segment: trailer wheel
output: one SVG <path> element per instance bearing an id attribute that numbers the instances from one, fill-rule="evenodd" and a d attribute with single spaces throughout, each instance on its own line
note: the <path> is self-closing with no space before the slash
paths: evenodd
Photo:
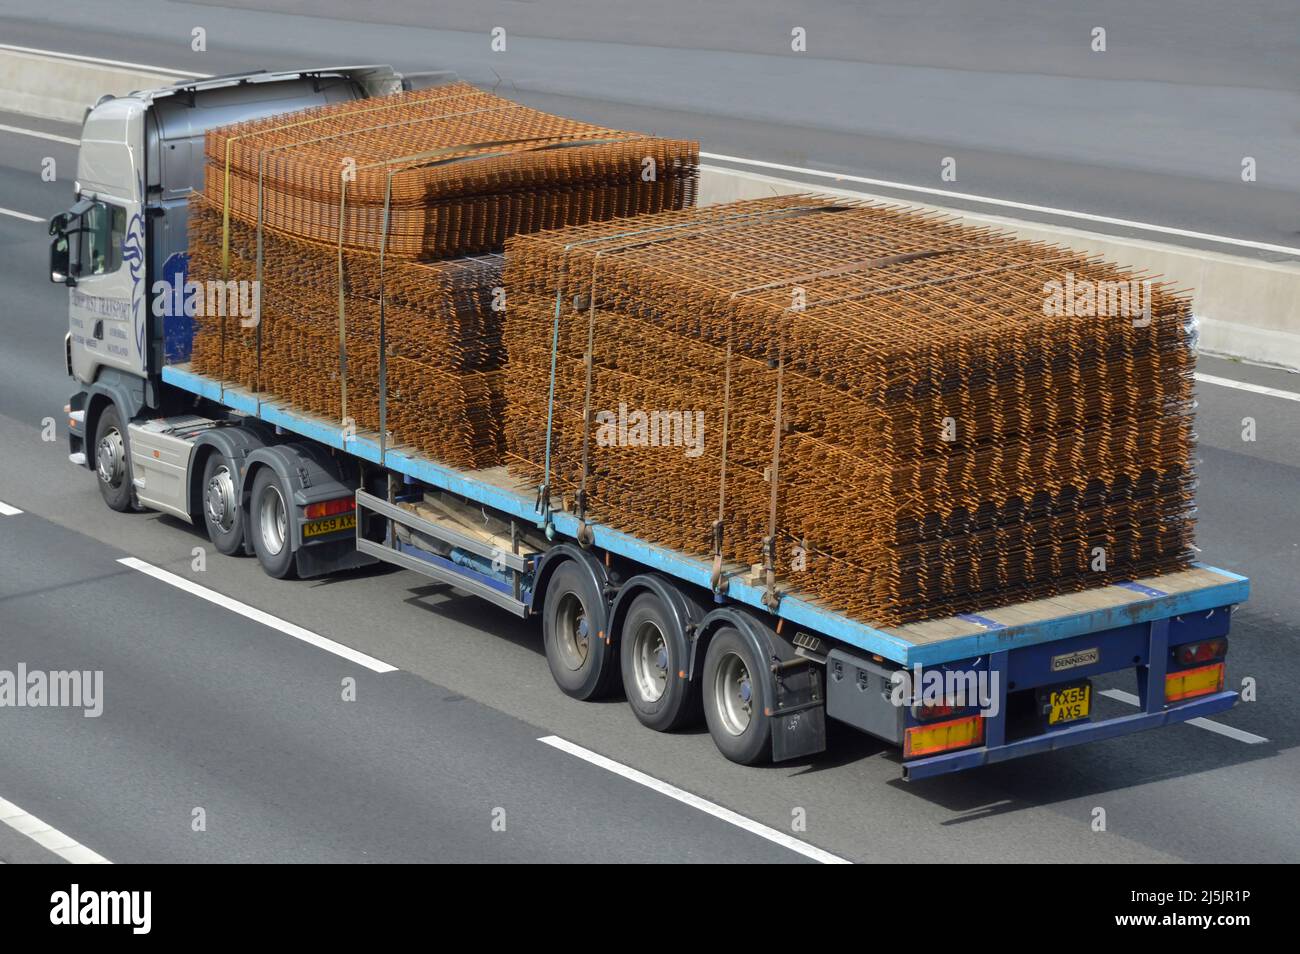
<path id="1" fill-rule="evenodd" d="M 705 717 L 712 737 L 719 751 L 731 761 L 751 765 L 769 761 L 771 754 L 771 720 L 765 710 L 767 704 L 763 660 L 757 658 L 750 644 L 734 627 L 722 627 L 715 633 L 709 644 L 703 667 L 702 684 Z"/>
<path id="2" fill-rule="evenodd" d="M 132 510 L 133 492 L 130 473 L 129 446 L 126 428 L 122 424 L 116 406 L 110 403 L 103 411 L 98 420 L 95 437 L 95 460 L 97 481 L 101 495 L 108 507 L 115 511 L 126 512 Z"/>
<path id="3" fill-rule="evenodd" d="M 556 568 L 547 585 L 543 613 L 543 638 L 546 657 L 555 682 L 568 695 L 581 700 L 595 699 L 608 694 L 619 675 L 616 649 L 607 642 L 603 626 L 603 596 L 588 577 L 571 560 Z"/>
<path id="4" fill-rule="evenodd" d="M 667 732 L 682 728 L 698 720 L 700 714 L 701 696 L 698 683 L 685 679 L 682 674 L 687 667 L 687 639 L 658 595 L 645 592 L 635 597 L 624 618 L 620 636 L 622 681 L 627 699 L 638 720 L 653 730 Z"/>
<path id="5" fill-rule="evenodd" d="M 273 578 L 284 579 L 292 576 L 294 568 L 294 557 L 292 545 L 292 517 L 279 478 L 271 468 L 264 467 L 257 472 L 253 483 L 249 511 L 249 528 L 255 553 L 264 571 Z"/>
<path id="6" fill-rule="evenodd" d="M 219 552 L 231 556 L 241 551 L 243 542 L 243 514 L 239 503 L 235 468 L 226 457 L 219 452 L 213 452 L 206 458 L 202 478 L 202 510 L 205 524 L 209 538 Z"/>

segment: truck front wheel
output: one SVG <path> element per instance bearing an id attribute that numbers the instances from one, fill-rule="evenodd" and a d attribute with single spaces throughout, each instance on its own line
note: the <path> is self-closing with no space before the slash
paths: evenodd
<path id="1" fill-rule="evenodd" d="M 128 435 L 115 405 L 109 404 L 102 412 L 96 425 L 95 444 L 95 466 L 100 493 L 107 505 L 114 511 L 126 512 L 132 509 L 133 490 L 130 474 Z"/>
<path id="2" fill-rule="evenodd" d="M 264 571 L 273 578 L 282 579 L 291 577 L 294 569 L 294 557 L 292 543 L 292 516 L 279 478 L 270 467 L 262 467 L 255 476 L 251 493 L 248 524 L 255 552 Z"/>
<path id="3" fill-rule="evenodd" d="M 771 719 L 766 712 L 768 701 L 762 660 L 758 658 L 747 640 L 735 628 L 723 627 L 716 632 L 709 644 L 704 662 L 702 682 L 705 716 L 712 737 L 719 751 L 731 761 L 751 765 L 769 761 L 771 752 Z"/>

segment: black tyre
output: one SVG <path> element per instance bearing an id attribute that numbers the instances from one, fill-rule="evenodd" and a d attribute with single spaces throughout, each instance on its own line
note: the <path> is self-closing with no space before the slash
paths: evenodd
<path id="1" fill-rule="evenodd" d="M 701 694 L 698 681 L 692 682 L 683 676 L 687 667 L 687 642 L 674 617 L 657 594 L 645 591 L 634 598 L 624 619 L 619 640 L 622 681 L 627 700 L 638 720 L 649 728 L 663 732 L 677 730 L 698 722 L 701 712 Z"/>
<path id="2" fill-rule="evenodd" d="M 719 751 L 731 761 L 748 765 L 770 762 L 772 721 L 765 711 L 769 701 L 766 697 L 765 661 L 758 658 L 748 641 L 735 628 L 723 627 L 715 633 L 706 651 L 701 684 L 705 717 L 712 737 Z"/>
<path id="3" fill-rule="evenodd" d="M 278 477 L 270 467 L 264 467 L 257 472 L 251 492 L 248 519 L 248 531 L 251 535 L 254 550 L 263 569 L 269 576 L 279 579 L 292 578 L 295 565 L 292 543 L 293 525 L 291 506 Z"/>
<path id="4" fill-rule="evenodd" d="M 115 511 L 126 512 L 131 510 L 134 496 L 130 470 L 129 436 L 115 405 L 110 404 L 102 412 L 97 423 L 95 437 L 95 460 L 97 477 L 100 493 L 108 507 Z"/>
<path id="5" fill-rule="evenodd" d="M 239 504 L 236 469 L 225 456 L 218 452 L 213 452 L 206 459 L 202 477 L 200 505 L 208 536 L 218 551 L 227 555 L 234 555 L 242 551 L 244 527 L 243 512 Z"/>
<path id="6" fill-rule="evenodd" d="M 609 694 L 618 682 L 617 647 L 606 642 L 604 599 L 591 577 L 571 560 L 557 568 L 547 584 L 543 614 L 543 638 L 546 657 L 555 682 L 565 694 L 581 700 L 596 699 Z"/>

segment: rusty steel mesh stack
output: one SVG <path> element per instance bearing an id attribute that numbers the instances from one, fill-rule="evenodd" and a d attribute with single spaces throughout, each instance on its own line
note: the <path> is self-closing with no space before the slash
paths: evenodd
<path id="1" fill-rule="evenodd" d="M 289 238 L 266 229 L 263 236 L 263 267 L 260 323 L 247 328 L 234 316 L 221 317 L 197 318 L 192 363 L 195 370 L 333 420 L 351 419 L 358 431 L 379 430 L 379 270 L 376 255 L 346 253 L 345 312 L 347 407 L 344 413 L 340 375 L 336 248 Z M 502 255 L 494 254 L 434 262 L 399 262 L 385 266 L 384 287 L 388 443 L 409 446 L 443 463 L 472 468 L 498 463 L 501 444 L 502 373 L 501 315 L 493 310 L 493 294 L 501 285 Z M 221 276 L 222 214 L 200 197 L 190 199 L 190 279 Z M 228 281 L 255 280 L 256 229 L 236 220 L 232 222 Z"/>
<path id="2" fill-rule="evenodd" d="M 207 135 L 205 195 L 224 210 L 228 191 L 230 215 L 257 222 L 259 185 L 264 225 L 298 237 L 342 245 L 405 259 L 446 258 L 499 250 L 509 235 L 693 205 L 698 168 L 698 144 L 605 128 L 540 112 L 460 82 L 421 91 L 320 107 L 218 128 Z M 385 242 L 384 217 L 386 198 L 389 218 Z"/>
<path id="3" fill-rule="evenodd" d="M 206 138 L 205 190 L 191 199 L 189 279 L 204 282 L 261 280 L 261 319 L 248 328 L 234 316 L 197 317 L 192 363 L 196 371 L 367 431 L 380 429 L 380 395 L 386 378 L 386 423 L 391 441 L 453 466 L 482 467 L 500 462 L 502 410 L 501 245 L 515 233 L 681 207 L 694 201 L 698 145 L 598 127 L 532 110 L 461 83 L 421 91 L 326 106 L 215 129 Z M 384 374 L 380 368 L 381 307 L 385 353 Z"/>
<path id="4" fill-rule="evenodd" d="M 1166 287 L 1082 254 L 895 207 L 796 196 L 673 212 L 511 239 L 506 248 L 506 450 L 511 469 L 549 491 L 550 504 L 703 558 L 764 588 L 769 603 L 790 592 L 881 626 L 940 616 L 1183 568 L 1192 555 L 1191 401 L 1193 358 L 1187 336 L 1190 301 Z M 1050 313 L 1055 281 L 1066 287 L 1149 289 L 1150 311 L 1111 317 Z M 559 313 L 548 477 L 546 428 L 557 298 Z M 591 344 L 590 387 L 584 357 Z"/>

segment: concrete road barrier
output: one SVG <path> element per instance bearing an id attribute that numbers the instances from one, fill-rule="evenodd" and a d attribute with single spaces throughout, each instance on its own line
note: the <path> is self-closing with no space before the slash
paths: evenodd
<path id="1" fill-rule="evenodd" d="M 1300 263 L 1266 261 L 1146 240 L 1112 236 L 1084 230 L 907 201 L 908 206 L 951 214 L 970 224 L 1000 228 L 1029 240 L 1049 242 L 1092 253 L 1192 291 L 1194 313 L 1200 320 L 1200 349 L 1204 352 L 1289 368 L 1300 368 Z M 899 204 L 899 198 L 828 187 L 706 164 L 701 171 L 699 202 L 709 204 L 799 192 L 813 192 Z"/>
<path id="2" fill-rule="evenodd" d="M 181 77 L 177 74 L 145 72 L 126 67 L 105 65 L 77 60 L 0 48 L 0 110 L 58 120 L 80 123 L 86 110 L 105 94 L 122 95 L 138 90 L 171 84 Z"/>

